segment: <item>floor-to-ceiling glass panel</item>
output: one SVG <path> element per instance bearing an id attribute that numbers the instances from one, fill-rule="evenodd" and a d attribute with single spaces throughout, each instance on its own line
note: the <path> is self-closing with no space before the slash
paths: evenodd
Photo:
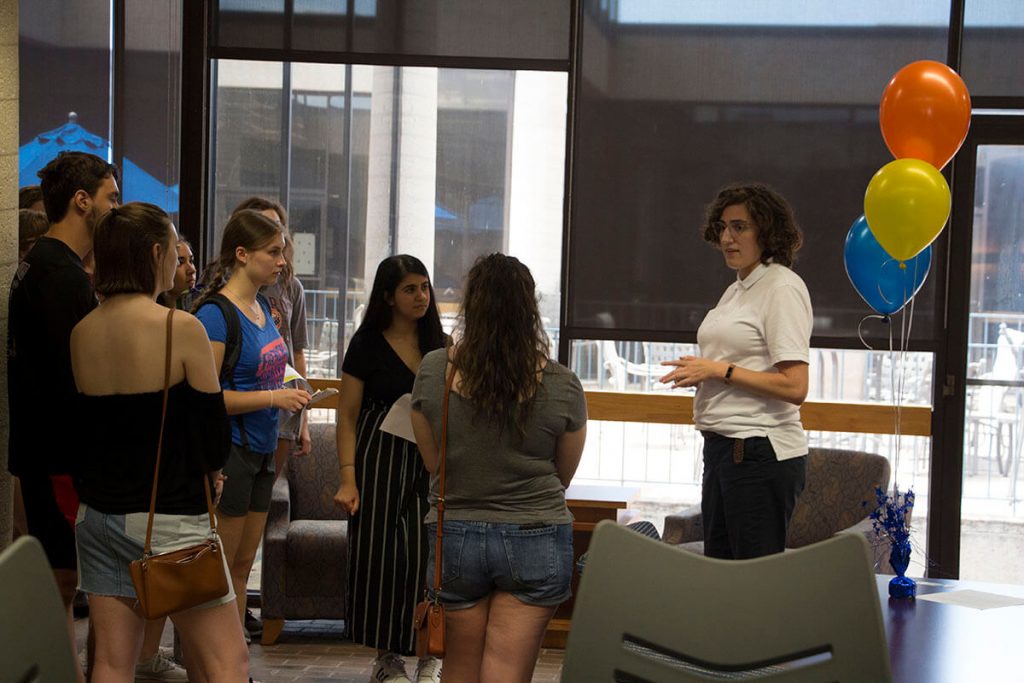
<path id="1" fill-rule="evenodd" d="M 338 377 L 341 356 L 361 318 L 377 264 L 387 256 L 404 252 L 419 257 L 431 272 L 446 331 L 454 329 L 465 274 L 479 256 L 499 250 L 519 257 L 533 272 L 554 355 L 560 309 L 567 80 L 565 73 L 218 60 L 216 64 L 213 213 L 213 253 L 231 209 L 247 196 L 260 195 L 285 202 L 295 246 L 295 269 L 306 290 L 308 373 L 317 377 Z"/>
<path id="2" fill-rule="evenodd" d="M 975 183 L 965 432 L 960 568 L 960 578 L 1019 583 L 1024 582 L 1024 486 L 1021 469 L 1024 439 L 1024 240 L 1020 229 L 1024 222 L 1024 145 L 978 145 Z"/>

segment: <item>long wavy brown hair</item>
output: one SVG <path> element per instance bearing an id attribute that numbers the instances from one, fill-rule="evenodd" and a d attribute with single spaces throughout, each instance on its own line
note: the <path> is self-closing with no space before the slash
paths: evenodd
<path id="1" fill-rule="evenodd" d="M 540 387 L 540 369 L 547 360 L 549 348 L 537 302 L 535 282 L 528 268 L 517 259 L 500 253 L 494 253 L 477 260 L 467 277 L 460 314 L 461 338 L 453 361 L 461 377 L 460 393 L 471 401 L 478 416 L 503 427 L 512 426 L 520 438 L 524 436 L 533 398 Z"/>

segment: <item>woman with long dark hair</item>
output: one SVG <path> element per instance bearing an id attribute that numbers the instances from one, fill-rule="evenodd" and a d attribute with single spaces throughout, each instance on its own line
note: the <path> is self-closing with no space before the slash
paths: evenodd
<path id="1" fill-rule="evenodd" d="M 423 359 L 413 392 L 413 425 L 425 466 L 436 475 L 446 379 L 453 373 L 447 427 L 443 571 L 439 598 L 446 606 L 447 651 L 444 663 L 445 677 L 457 681 L 530 681 L 545 630 L 557 606 L 569 597 L 573 558 L 571 517 L 564 494 L 578 466 L 586 436 L 586 405 L 581 383 L 571 371 L 548 358 L 548 340 L 538 308 L 534 281 L 527 267 L 513 257 L 494 253 L 477 261 L 467 277 L 460 317 L 460 336 L 451 351 L 435 351 Z M 434 536 L 439 482 L 435 475 L 431 480 L 428 537 Z M 434 547 L 432 543 L 426 584 L 434 584 Z"/>
<path id="2" fill-rule="evenodd" d="M 232 446 L 223 471 L 227 478 L 218 509 L 219 527 L 236 595 L 240 623 L 244 623 L 247 580 L 264 531 L 274 478 L 274 453 L 277 447 L 278 410 L 299 411 L 311 397 L 306 390 L 283 388 L 283 379 L 288 352 L 273 322 L 269 303 L 259 293 L 259 288 L 276 282 L 285 265 L 284 252 L 285 244 L 281 226 L 255 210 L 244 210 L 232 215 L 224 229 L 219 257 L 212 269 L 210 281 L 195 306 L 196 315 L 206 328 L 212 345 L 218 375 L 221 379 L 227 412 L 231 416 Z M 224 372 L 223 364 L 228 360 L 235 361 L 229 372 Z M 226 299 L 217 304 L 210 299 L 218 294 Z M 232 330 L 237 330 L 237 337 L 232 340 Z"/>
<path id="3" fill-rule="evenodd" d="M 96 288 L 105 300 L 75 327 L 71 337 L 71 359 L 80 402 L 72 410 L 80 422 L 77 485 L 81 500 L 76 527 L 81 589 L 90 595 L 90 615 L 96 636 L 96 654 L 90 677 L 94 681 L 132 681 L 143 638 L 143 620 L 127 565 L 143 556 L 161 418 L 166 355 L 170 352 L 170 377 L 153 535 L 153 552 L 163 552 L 192 545 L 206 539 L 210 532 L 203 476 L 211 476 L 219 493 L 222 482 L 220 471 L 230 449 L 225 407 L 207 337 L 202 325 L 190 314 L 177 310 L 170 321 L 171 347 L 167 346 L 168 310 L 155 302 L 157 295 L 171 287 L 177 262 L 176 232 L 166 213 L 152 204 L 130 203 L 106 213 L 95 228 Z M 221 599 L 170 616 L 182 639 L 189 681 L 246 681 L 247 656 L 234 607 L 234 594 L 230 589 Z"/>
<path id="4" fill-rule="evenodd" d="M 422 262 L 411 255 L 398 255 L 387 258 L 378 265 L 364 319 L 349 344 L 342 366 L 342 386 L 339 400 L 337 438 L 341 483 L 334 500 L 349 513 L 348 618 L 345 622 L 352 640 L 378 650 L 372 681 L 409 681 L 403 657 L 414 653 L 413 611 L 424 584 L 427 550 L 422 521 L 427 509 L 428 476 L 414 443 L 380 430 L 382 421 L 397 399 L 410 392 L 423 356 L 446 345 L 430 278 Z M 438 680 L 440 662 L 432 659 L 418 663 L 417 680 Z"/>

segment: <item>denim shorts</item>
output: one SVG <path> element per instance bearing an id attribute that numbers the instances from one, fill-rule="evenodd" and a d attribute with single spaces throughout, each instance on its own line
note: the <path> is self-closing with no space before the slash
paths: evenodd
<path id="1" fill-rule="evenodd" d="M 142 558 L 149 513 L 133 513 L 122 515 L 106 514 L 81 503 L 76 521 L 76 540 L 78 551 L 79 590 L 91 594 L 135 599 L 136 595 L 129 571 L 129 563 Z M 197 544 L 208 538 L 210 531 L 208 514 L 196 515 L 180 515 L 156 514 L 154 520 L 152 549 L 155 554 Z M 203 604 L 199 608 L 211 607 L 233 601 L 236 597 L 229 578 L 227 595 Z M 223 570 L 229 576 L 226 561 Z"/>
<path id="2" fill-rule="evenodd" d="M 495 591 L 508 592 L 524 603 L 542 607 L 556 606 L 570 597 L 573 557 L 572 524 L 512 524 L 449 520 L 444 522 L 440 600 L 451 610 L 471 607 Z M 426 586 L 433 586 L 434 576 L 436 524 L 427 524 L 430 550 Z"/>
<path id="3" fill-rule="evenodd" d="M 275 462 L 273 453 L 262 454 L 247 450 L 233 443 L 222 471 L 226 477 L 218 507 L 218 513 L 231 517 L 243 517 L 249 512 L 268 512 L 274 480 Z"/>

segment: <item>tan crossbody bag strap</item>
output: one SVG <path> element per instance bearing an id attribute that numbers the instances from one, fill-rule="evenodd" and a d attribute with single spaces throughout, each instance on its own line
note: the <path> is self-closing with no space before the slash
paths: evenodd
<path id="1" fill-rule="evenodd" d="M 435 549 L 434 595 L 436 600 L 440 590 L 442 569 L 442 553 L 443 521 L 445 505 L 445 470 L 447 443 L 447 433 L 450 395 L 456 368 L 452 364 L 451 373 L 447 378 L 443 397 L 442 422 L 439 450 L 439 494 L 437 504 L 437 515 Z"/>
<path id="2" fill-rule="evenodd" d="M 151 555 L 151 541 L 154 518 L 163 442 L 170 385 L 170 374 L 172 354 L 172 323 L 175 310 L 173 308 L 168 311 L 166 331 L 166 351 L 162 410 L 156 460 L 148 518 L 146 538 L 144 548 L 144 558 Z M 211 531 L 216 532 L 214 512 L 208 478 L 204 473 L 203 478 Z"/>

